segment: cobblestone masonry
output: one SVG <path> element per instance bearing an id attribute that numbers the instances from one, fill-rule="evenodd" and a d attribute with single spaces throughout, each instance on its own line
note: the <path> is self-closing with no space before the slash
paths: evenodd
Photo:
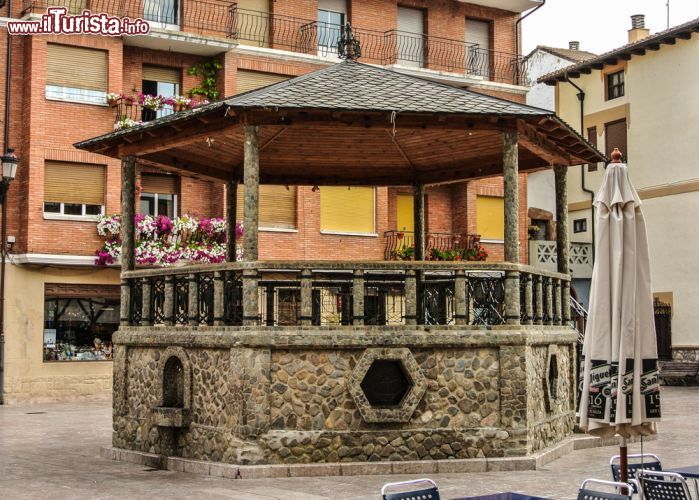
<path id="1" fill-rule="evenodd" d="M 115 336 L 117 342 L 114 383 L 114 447 L 160 454 L 170 449 L 167 443 L 175 442 L 174 454 L 187 458 L 242 464 L 383 461 L 497 457 L 525 455 L 558 442 L 571 432 L 573 423 L 572 353 L 576 336 L 563 327 L 516 327 L 469 331 L 448 327 L 428 329 L 394 328 L 388 336 L 383 328 L 361 327 L 307 330 L 271 329 L 267 331 L 223 328 L 169 328 L 123 329 Z M 406 406 L 405 422 L 366 422 L 348 388 L 360 358 L 369 349 L 379 359 L 411 359 L 411 369 L 419 370 L 425 384 L 416 407 Z M 162 408 L 163 367 L 169 356 L 176 354 L 183 364 L 184 410 Z M 187 418 L 156 421 L 156 412 L 186 412 Z M 558 374 L 549 383 L 549 373 Z"/>

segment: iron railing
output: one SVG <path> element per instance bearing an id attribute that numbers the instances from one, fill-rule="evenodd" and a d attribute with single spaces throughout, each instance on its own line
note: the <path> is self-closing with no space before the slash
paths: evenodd
<path id="1" fill-rule="evenodd" d="M 425 255 L 427 259 L 435 260 L 433 250 L 441 252 L 452 251 L 456 251 L 462 253 L 469 249 L 476 248 L 480 241 L 480 235 L 439 232 L 427 232 L 425 239 Z M 414 257 L 414 233 L 411 231 L 406 231 L 391 230 L 383 233 L 386 241 L 384 255 L 385 260 L 412 260 Z"/>
<path id="2" fill-rule="evenodd" d="M 230 35 L 232 27 L 232 10 L 235 3 L 217 0 L 62 0 L 25 0 L 23 15 L 45 13 L 47 8 L 52 6 L 65 7 L 70 14 L 79 14 L 86 9 L 96 13 L 105 13 L 121 17 L 138 18 L 151 22 L 151 28 L 178 30 L 219 37 L 226 37 Z"/>
<path id="3" fill-rule="evenodd" d="M 508 53 L 485 49 L 479 45 L 457 40 L 393 30 L 383 32 L 354 27 L 354 35 L 361 45 L 362 61 L 376 64 L 409 66 L 459 73 L 487 80 L 522 85 L 526 83 L 526 68 L 522 58 Z M 230 36 L 243 44 L 280 49 L 322 56 L 332 56 L 337 54 L 337 45 L 340 35 L 341 26 L 312 20 L 243 9 L 233 5 Z"/>
<path id="4" fill-rule="evenodd" d="M 135 102 L 126 101 L 122 99 L 114 106 L 115 114 L 115 123 L 117 126 L 121 124 L 125 127 L 131 124 L 150 121 L 175 113 L 171 106 L 165 106 L 158 110 L 146 108 Z"/>
<path id="5" fill-rule="evenodd" d="M 488 326 L 506 324 L 506 282 L 512 272 L 520 281 L 521 324 L 564 325 L 567 319 L 563 313 L 564 287 L 568 286 L 569 277 L 516 264 L 496 263 L 430 262 L 308 263 L 288 262 L 262 263 L 231 263 L 132 271 L 123 274 L 130 295 L 125 322 L 132 326 L 179 325 L 201 326 L 252 325 L 266 326 L 385 325 L 441 325 Z"/>

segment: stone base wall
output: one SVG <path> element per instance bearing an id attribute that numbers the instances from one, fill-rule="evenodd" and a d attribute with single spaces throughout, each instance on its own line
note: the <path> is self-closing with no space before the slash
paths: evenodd
<path id="1" fill-rule="evenodd" d="M 252 330 L 228 328 L 123 328 L 116 336 L 114 387 L 114 447 L 216 462 L 240 464 L 276 464 L 455 459 L 524 456 L 557 443 L 572 432 L 574 420 L 574 333 L 563 327 L 500 327 L 489 330 L 465 330 L 454 327 L 372 327 Z M 398 404 L 387 407 L 372 406 L 362 384 L 376 362 L 385 360 L 400 363 L 409 387 Z M 171 383 L 165 373 L 173 357 L 181 366 L 181 382 Z M 172 393 L 180 398 L 173 407 Z"/>

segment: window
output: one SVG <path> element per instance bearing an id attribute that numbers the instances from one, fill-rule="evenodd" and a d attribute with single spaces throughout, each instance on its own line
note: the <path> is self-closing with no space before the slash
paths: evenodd
<path id="1" fill-rule="evenodd" d="M 297 191 L 295 186 L 269 185 L 260 185 L 259 190 L 259 224 L 260 228 L 270 230 L 294 230 L 296 227 L 297 201 Z M 244 212 L 244 185 L 238 185 L 236 213 L 238 220 L 243 220 Z"/>
<path id="2" fill-rule="evenodd" d="M 466 23 L 465 40 L 467 44 L 466 63 L 466 67 L 469 74 L 490 78 L 491 56 L 491 22 L 467 18 Z"/>
<path id="3" fill-rule="evenodd" d="M 70 163 L 46 161 L 44 171 L 44 217 L 48 219 L 52 218 L 61 219 L 93 219 L 104 212 L 105 186 L 105 167 L 97 165 Z"/>
<path id="4" fill-rule="evenodd" d="M 236 75 L 236 93 L 241 93 L 264 87 L 276 83 L 287 80 L 291 76 L 238 69 Z"/>
<path id="5" fill-rule="evenodd" d="M 107 75 L 107 51 L 49 43 L 47 47 L 46 76 L 46 98 L 52 100 L 61 100 L 65 101 L 106 105 Z"/>
<path id="6" fill-rule="evenodd" d="M 156 27 L 164 28 L 168 25 L 175 26 L 179 26 L 179 4 L 178 0 L 145 0 L 143 6 L 143 19 L 156 23 Z"/>
<path id="7" fill-rule="evenodd" d="M 43 361 L 92 361 L 112 359 L 112 335 L 119 325 L 119 313 L 120 309 L 119 286 L 105 285 L 55 284 L 45 284 L 44 316 Z"/>
<path id="8" fill-rule="evenodd" d="M 504 241 L 504 199 L 501 197 L 481 196 L 477 196 L 476 201 L 476 221 L 477 231 L 480 235 L 482 240 L 487 240 Z"/>
<path id="9" fill-rule="evenodd" d="M 375 189 L 371 187 L 362 187 L 328 186 L 320 188 L 320 214 L 321 232 L 326 233 L 367 235 L 375 235 Z"/>
<path id="10" fill-rule="evenodd" d="M 180 89 L 180 79 L 181 77 L 179 68 L 170 68 L 144 65 L 142 71 L 142 92 L 146 94 L 166 96 L 170 96 L 179 95 Z M 142 109 L 141 121 L 148 121 L 172 114 L 173 110 L 171 105 L 164 105 L 161 110 L 155 111 L 148 109 Z"/>
<path id="11" fill-rule="evenodd" d="M 403 7 L 398 7 L 397 16 L 397 31 L 396 35 L 397 51 L 397 63 L 404 66 L 421 67 L 424 65 L 424 12 L 418 9 Z"/>
<path id="12" fill-rule="evenodd" d="M 605 153 L 607 157 L 611 159 L 611 153 L 615 147 L 619 149 L 622 154 L 622 162 L 628 162 L 627 137 L 627 132 L 626 119 L 605 123 Z"/>
<path id="13" fill-rule="evenodd" d="M 341 30 L 345 23 L 346 13 L 346 0 L 318 0 L 318 27 L 317 31 L 318 47 L 319 55 L 336 54 L 338 42 L 340 38 Z"/>
<path id="14" fill-rule="evenodd" d="M 576 233 L 587 232 L 587 220 L 588 219 L 585 218 L 581 219 L 575 219 L 573 222 L 573 232 Z"/>
<path id="15" fill-rule="evenodd" d="M 624 70 L 606 75 L 606 92 L 607 100 L 611 100 L 620 97 L 624 96 Z"/>
<path id="16" fill-rule="evenodd" d="M 597 130 L 596 126 L 587 128 L 587 141 L 591 144 L 597 149 Z M 597 163 L 592 163 L 587 166 L 589 172 L 597 171 L 598 166 Z"/>
<path id="17" fill-rule="evenodd" d="M 162 215 L 172 218 L 177 216 L 177 177 L 171 175 L 141 174 L 140 214 L 149 215 L 155 216 Z"/>

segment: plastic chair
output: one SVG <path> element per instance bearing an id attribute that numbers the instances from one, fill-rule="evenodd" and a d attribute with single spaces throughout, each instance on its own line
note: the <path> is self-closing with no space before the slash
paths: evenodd
<path id="1" fill-rule="evenodd" d="M 578 492 L 577 500 L 631 500 L 634 489 L 638 487 L 635 480 L 631 480 L 629 484 L 621 482 L 592 479 L 587 479 L 583 481 Z M 600 485 L 616 489 L 612 492 L 603 492 L 598 489 Z M 628 494 L 622 494 L 623 489 L 627 490 Z M 588 485 L 595 484 L 594 489 Z"/>
<path id="2" fill-rule="evenodd" d="M 661 461 L 657 455 L 645 453 L 646 454 L 634 454 L 628 455 L 627 472 L 629 480 L 630 479 L 636 478 L 638 471 L 642 470 L 658 471 L 662 471 Z M 613 481 L 621 481 L 620 464 L 620 455 L 616 455 L 611 458 L 610 463 Z M 637 493 L 638 491 L 634 483 L 634 492 Z"/>
<path id="3" fill-rule="evenodd" d="M 652 471 L 643 470 L 638 473 L 638 477 L 640 485 L 642 498 L 646 500 L 692 500 L 688 486 L 685 480 L 680 474 L 668 472 Z"/>
<path id="4" fill-rule="evenodd" d="M 436 483 L 430 479 L 424 478 L 422 479 L 412 480 L 408 481 L 391 483 L 387 483 L 382 487 L 381 492 L 383 500 L 441 500 Z M 417 485 L 419 484 L 428 484 L 431 486 L 427 488 L 391 493 L 388 490 Z"/>

